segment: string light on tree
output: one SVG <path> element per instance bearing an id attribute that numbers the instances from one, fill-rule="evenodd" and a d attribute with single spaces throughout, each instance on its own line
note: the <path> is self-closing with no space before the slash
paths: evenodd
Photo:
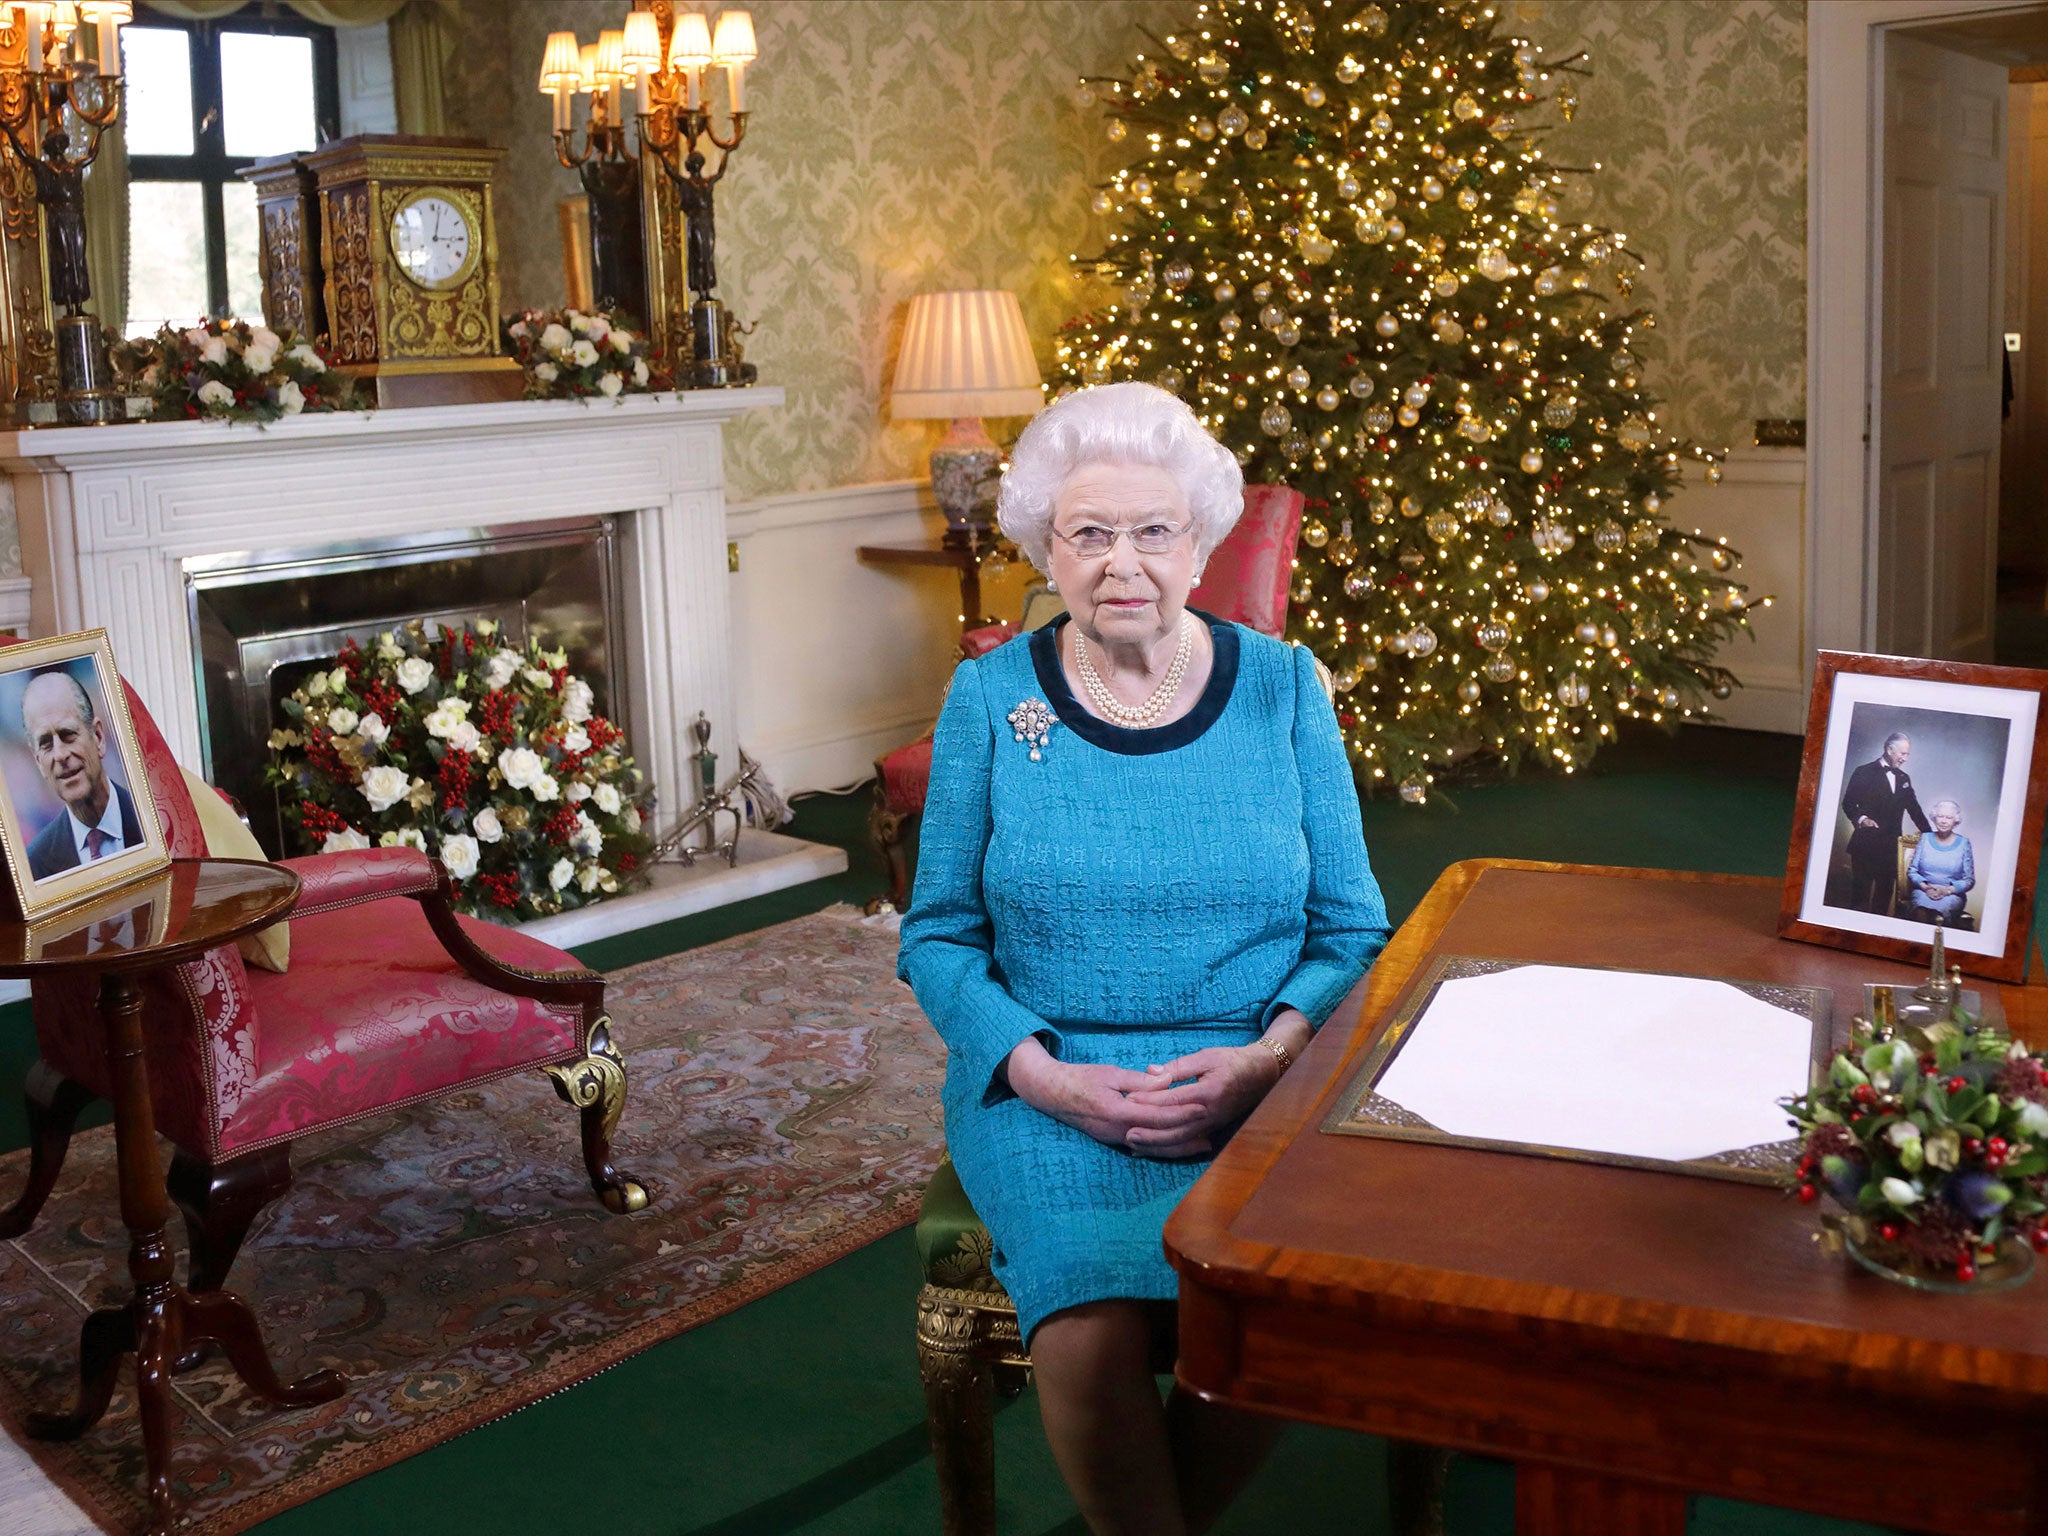
<path id="1" fill-rule="evenodd" d="M 1688 461 L 1719 481 L 1715 455 L 1671 437 L 1643 383 L 1650 314 L 1629 304 L 1637 260 L 1624 235 L 1565 213 L 1567 171 L 1537 147 L 1549 107 L 1570 119 L 1582 58 L 1546 60 L 1532 44 L 1505 35 L 1490 0 L 1207 0 L 1180 32 L 1143 43 L 1126 77 L 1083 82 L 1133 161 L 1093 192 L 1103 245 L 1076 264 L 1108 279 L 1115 305 L 1069 322 L 1058 337 L 1056 375 L 1065 387 L 1136 378 L 1174 388 L 1258 481 L 1291 483 L 1309 499 L 1294 579 L 1293 638 L 1316 649 L 1337 682 L 1339 719 L 1362 777 L 1420 803 L 1446 764 L 1537 759 L 1570 771 L 1585 764 L 1622 718 L 1695 719 L 1734 683 L 1713 655 L 1758 605 L 1731 576 L 1739 558 L 1720 539 L 1672 527 L 1667 510 Z"/>

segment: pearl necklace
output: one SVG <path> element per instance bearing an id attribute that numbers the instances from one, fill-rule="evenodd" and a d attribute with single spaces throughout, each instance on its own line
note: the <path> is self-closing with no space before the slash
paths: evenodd
<path id="1" fill-rule="evenodd" d="M 1191 654 L 1194 625 L 1184 612 L 1179 625 L 1179 642 L 1175 655 L 1159 685 L 1145 701 L 1135 706 L 1125 705 L 1114 697 L 1094 667 L 1084 638 L 1077 627 L 1074 632 L 1077 667 L 1090 700 L 1098 714 L 1113 724 L 1126 728 L 1148 728 L 1154 726 L 1171 706 L 1178 692 Z"/>

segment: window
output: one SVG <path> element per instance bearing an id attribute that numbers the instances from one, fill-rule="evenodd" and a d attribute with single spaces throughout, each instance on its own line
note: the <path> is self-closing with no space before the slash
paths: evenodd
<path id="1" fill-rule="evenodd" d="M 126 96 L 124 114 L 129 162 L 130 263 L 125 330 L 131 336 L 152 334 L 162 323 L 190 324 L 207 315 L 257 319 L 262 311 L 255 190 L 236 174 L 259 158 L 311 148 L 338 132 L 339 94 L 333 30 L 288 14 L 267 18 L 253 8 L 214 22 L 184 22 L 143 10 L 122 32 Z"/>

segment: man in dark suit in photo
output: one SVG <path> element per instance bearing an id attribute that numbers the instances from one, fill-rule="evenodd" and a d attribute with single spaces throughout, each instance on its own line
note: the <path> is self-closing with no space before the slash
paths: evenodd
<path id="1" fill-rule="evenodd" d="M 35 676 L 24 691 L 21 708 L 23 725 L 41 776 L 67 812 L 31 841 L 26 853 L 32 877 L 37 881 L 144 843 L 136 805 L 127 789 L 109 778 L 106 771 L 106 732 L 84 687 L 69 672 L 53 671 Z"/>
<path id="2" fill-rule="evenodd" d="M 1910 737 L 1897 730 L 1886 737 L 1880 759 L 1858 765 L 1849 775 L 1842 801 L 1842 812 L 1852 827 L 1848 848 L 1852 871 L 1848 907 L 1885 916 L 1889 913 L 1897 878 L 1897 842 L 1905 815 L 1925 834 L 1931 824 L 1922 809 L 1905 766 L 1911 751 Z"/>

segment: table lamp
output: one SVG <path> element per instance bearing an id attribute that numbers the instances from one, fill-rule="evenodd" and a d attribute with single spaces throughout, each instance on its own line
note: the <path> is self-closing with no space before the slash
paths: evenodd
<path id="1" fill-rule="evenodd" d="M 951 429 L 930 454 L 932 492 L 948 521 L 943 543 L 950 547 L 974 547 L 991 539 L 1001 454 L 982 426 L 982 417 L 1033 414 L 1044 404 L 1040 379 L 1018 300 L 1012 292 L 982 290 L 919 294 L 910 302 L 893 383 L 892 414 L 899 419 L 951 419 Z"/>

